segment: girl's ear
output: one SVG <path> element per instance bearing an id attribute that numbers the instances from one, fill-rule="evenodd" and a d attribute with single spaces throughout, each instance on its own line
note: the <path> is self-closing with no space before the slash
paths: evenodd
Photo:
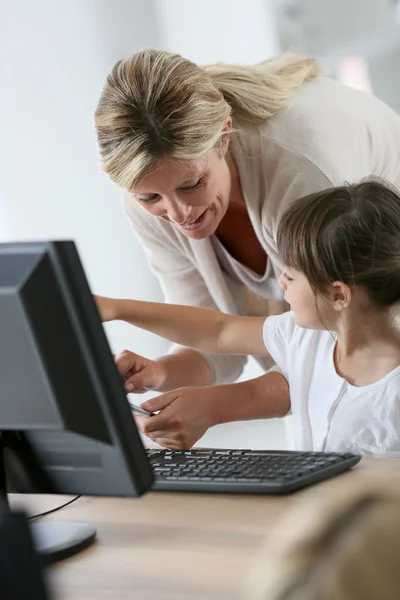
<path id="1" fill-rule="evenodd" d="M 347 308 L 350 304 L 352 297 L 352 292 L 350 286 L 342 282 L 339 281 L 332 283 L 329 295 L 334 309 L 339 312 Z"/>

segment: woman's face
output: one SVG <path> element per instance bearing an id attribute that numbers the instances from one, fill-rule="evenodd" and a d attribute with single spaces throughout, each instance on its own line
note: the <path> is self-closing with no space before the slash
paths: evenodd
<path id="1" fill-rule="evenodd" d="M 225 159 L 226 149 L 221 142 L 219 149 L 211 151 L 206 155 L 199 159 L 184 161 L 171 160 L 167 158 L 160 159 L 156 168 L 128 190 L 135 200 L 152 216 L 161 218 L 170 222 L 189 238 L 200 240 L 208 237 L 215 232 L 228 207 L 231 188 L 231 172 Z"/>

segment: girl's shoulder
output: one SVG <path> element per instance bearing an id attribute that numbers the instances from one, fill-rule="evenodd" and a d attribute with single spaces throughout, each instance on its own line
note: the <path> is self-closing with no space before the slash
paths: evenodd
<path id="1" fill-rule="evenodd" d="M 293 311 L 291 310 L 282 314 L 268 317 L 265 322 L 265 331 L 269 330 L 275 336 L 286 342 L 301 347 L 309 348 L 313 347 L 315 348 L 322 344 L 325 347 L 328 343 L 329 348 L 333 347 L 335 343 L 335 336 L 329 331 L 325 329 L 318 330 L 301 327 L 296 324 Z"/>

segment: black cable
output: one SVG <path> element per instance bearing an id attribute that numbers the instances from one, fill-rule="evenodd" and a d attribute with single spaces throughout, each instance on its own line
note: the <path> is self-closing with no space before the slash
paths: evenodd
<path id="1" fill-rule="evenodd" d="M 57 507 L 44 512 L 39 514 L 28 517 L 28 521 L 40 518 L 41 517 L 48 515 L 62 509 L 71 504 L 80 498 L 81 498 L 81 494 L 74 497 L 74 498 L 67 502 Z"/>

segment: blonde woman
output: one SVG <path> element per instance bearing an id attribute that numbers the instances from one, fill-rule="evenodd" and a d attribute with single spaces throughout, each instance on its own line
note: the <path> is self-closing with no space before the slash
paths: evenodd
<path id="1" fill-rule="evenodd" d="M 251 600 L 397 600 L 400 596 L 400 487 L 396 474 L 363 477 L 352 474 L 351 482 L 345 477 L 315 489 L 294 503 L 289 513 L 277 524 L 256 560 L 244 598 Z"/>
<path id="2" fill-rule="evenodd" d="M 276 249 L 276 232 L 281 214 L 293 201 L 305 195 L 371 175 L 380 176 L 400 188 L 400 117 L 375 97 L 343 86 L 321 75 L 319 65 L 313 60 L 286 53 L 254 66 L 214 65 L 202 68 L 179 56 L 158 50 L 146 49 L 117 63 L 107 79 L 94 117 L 103 169 L 124 192 L 126 210 L 135 231 L 144 246 L 152 270 L 159 278 L 166 302 L 212 308 L 229 313 L 260 317 L 285 310 L 278 278 L 282 267 Z M 290 408 L 288 386 L 284 376 L 275 369 L 254 380 L 234 384 L 247 358 L 240 356 L 217 356 L 174 345 L 169 354 L 152 361 L 125 350 L 116 360 L 128 392 L 150 388 L 164 393 L 154 400 L 153 410 L 161 409 L 160 430 L 146 433 L 154 440 L 175 448 L 189 448 L 213 425 L 223 422 L 284 416 Z M 256 357 L 266 372 L 269 366 L 265 358 Z"/>

